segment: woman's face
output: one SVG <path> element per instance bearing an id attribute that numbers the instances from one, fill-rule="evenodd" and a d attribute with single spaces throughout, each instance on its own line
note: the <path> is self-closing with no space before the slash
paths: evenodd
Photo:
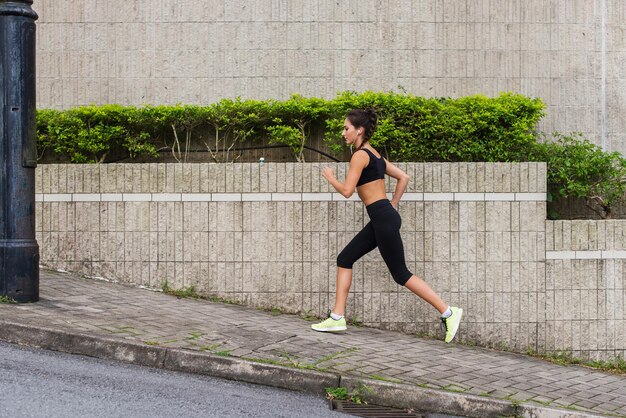
<path id="1" fill-rule="evenodd" d="M 352 145 L 356 144 L 358 139 L 361 135 L 362 129 L 358 129 L 354 127 L 350 121 L 346 118 L 344 122 L 344 127 L 342 135 L 343 138 L 348 145 Z"/>

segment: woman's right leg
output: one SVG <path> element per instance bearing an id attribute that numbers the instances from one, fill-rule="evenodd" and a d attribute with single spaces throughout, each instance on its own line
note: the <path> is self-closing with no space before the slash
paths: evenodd
<path id="1" fill-rule="evenodd" d="M 337 270 L 336 289 L 335 304 L 332 310 L 333 313 L 337 315 L 344 316 L 346 308 L 347 300 L 352 280 L 352 269 L 338 267 Z"/>

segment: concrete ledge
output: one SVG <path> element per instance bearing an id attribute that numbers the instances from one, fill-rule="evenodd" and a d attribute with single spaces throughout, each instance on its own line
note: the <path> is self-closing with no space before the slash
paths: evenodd
<path id="1" fill-rule="evenodd" d="M 82 355 L 103 359 L 114 360 L 151 367 L 162 368 L 165 359 L 166 349 L 113 338 L 94 336 L 37 326 L 29 326 L 0 320 L 0 340 L 7 342 L 50 350 Z"/>
<path id="2" fill-rule="evenodd" d="M 520 405 L 517 409 L 517 416 L 525 418 L 602 418 L 602 415 L 585 414 L 587 413 L 557 409 L 551 409 L 543 407 L 537 407 L 525 405 Z"/>
<path id="3" fill-rule="evenodd" d="M 411 385 L 392 383 L 369 379 L 363 379 L 347 376 L 341 378 L 341 386 L 346 387 L 351 391 L 357 389 L 361 384 L 372 390 L 363 396 L 370 403 L 399 408 L 410 408 L 421 411 L 480 418 L 485 417 L 515 416 L 515 407 L 511 402 L 485 397 L 423 388 Z"/>
<path id="4" fill-rule="evenodd" d="M 167 349 L 167 356 L 163 368 L 183 372 L 209 375 L 216 377 L 247 382 L 323 395 L 326 387 L 337 387 L 340 379 L 339 375 L 311 370 L 305 370 L 270 364 L 259 363 L 234 357 L 227 357 L 178 349 Z"/>
<path id="5" fill-rule="evenodd" d="M 347 199 L 339 193 L 333 192 L 266 192 L 262 193 L 258 192 L 192 193 L 176 193 L 172 192 L 154 193 L 134 193 L 36 193 L 34 201 L 41 202 L 110 202 L 115 201 L 138 202 L 244 202 L 252 201 L 257 202 L 289 202 L 330 201 L 361 201 L 356 194 Z M 403 194 L 402 201 L 407 202 L 414 201 L 421 202 L 435 201 L 476 202 L 495 201 L 526 202 L 539 201 L 543 203 L 546 199 L 545 194 L 537 193 L 497 193 L 469 192 L 431 192 L 423 193 L 409 192 Z M 393 193 L 387 193 L 390 200 Z"/>

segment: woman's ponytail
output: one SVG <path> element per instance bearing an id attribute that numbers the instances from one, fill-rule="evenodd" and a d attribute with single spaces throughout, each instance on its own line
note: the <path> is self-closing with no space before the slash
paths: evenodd
<path id="1" fill-rule="evenodd" d="M 362 145 L 369 141 L 374 134 L 376 130 L 377 126 L 378 116 L 376 110 L 372 108 L 365 109 L 355 109 L 351 110 L 347 113 L 346 117 L 355 128 L 363 128 L 364 132 Z"/>

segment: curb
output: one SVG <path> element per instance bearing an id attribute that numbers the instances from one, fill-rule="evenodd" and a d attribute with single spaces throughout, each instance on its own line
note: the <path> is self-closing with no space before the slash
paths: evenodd
<path id="1" fill-rule="evenodd" d="M 368 388 L 364 397 L 373 404 L 405 409 L 409 408 L 420 411 L 462 416 L 470 418 L 499 417 L 548 418 L 599 418 L 603 416 L 574 411 L 541 407 L 525 404 L 516 404 L 509 401 L 473 395 L 418 387 L 411 385 L 387 382 L 369 379 L 363 379 L 351 376 L 341 377 L 341 386 L 346 387 L 350 391 L 358 390 L 364 386 Z"/>
<path id="2" fill-rule="evenodd" d="M 352 391 L 364 386 L 369 389 L 363 397 L 372 404 L 437 413 L 442 413 L 475 418 L 511 416 L 529 418 L 585 418 L 602 416 L 579 412 L 541 407 L 478 396 L 423 388 L 411 385 L 386 382 L 311 370 L 305 370 L 270 364 L 259 363 L 234 357 L 226 357 L 183 349 L 159 347 L 103 336 L 95 336 L 38 326 L 25 325 L 0 319 L 0 341 L 74 354 L 181 372 L 199 374 L 321 395 L 326 393 L 326 388 L 343 386 Z"/>
<path id="3" fill-rule="evenodd" d="M 303 370 L 277 365 L 259 363 L 240 359 L 235 357 L 227 357 L 175 348 L 158 347 L 107 337 L 100 337 L 36 326 L 29 326 L 0 320 L 0 341 L 51 350 L 109 360 L 113 360 L 150 367 L 182 372 L 207 375 L 222 378 L 318 394 L 325 394 L 325 387 L 338 387 L 340 379 L 339 375 L 311 370 Z"/>

